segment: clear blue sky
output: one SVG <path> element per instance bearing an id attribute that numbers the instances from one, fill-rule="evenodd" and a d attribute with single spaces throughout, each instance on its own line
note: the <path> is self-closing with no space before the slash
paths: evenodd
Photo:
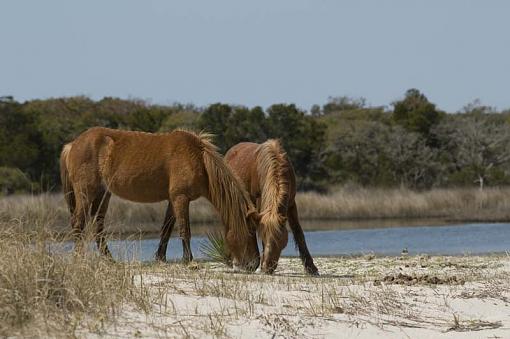
<path id="1" fill-rule="evenodd" d="M 204 1 L 95 0 L 79 1 L 3 0 L 0 4 L 0 95 L 13 95 L 18 100 L 77 95 L 87 95 L 97 99 L 106 96 L 147 98 L 155 103 L 190 102 L 200 105 L 221 101 L 236 104 L 268 106 L 273 103 L 292 102 L 307 110 L 313 103 L 324 104 L 329 96 L 364 96 L 372 105 L 387 105 L 401 97 L 408 88 L 417 87 L 442 109 L 454 112 L 478 97 L 483 104 L 510 109 L 510 1 L 428 0 L 376 0 L 370 1 L 310 0 Z"/>

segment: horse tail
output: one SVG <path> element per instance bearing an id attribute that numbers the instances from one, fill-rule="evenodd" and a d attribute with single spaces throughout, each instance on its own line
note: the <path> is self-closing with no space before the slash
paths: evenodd
<path id="1" fill-rule="evenodd" d="M 75 195 L 69 176 L 68 165 L 68 156 L 70 151 L 72 147 L 72 143 L 67 143 L 63 148 L 60 158 L 60 173 L 63 191 L 66 202 L 68 207 L 71 214 L 73 214 L 76 206 L 76 202 Z"/>
<path id="2" fill-rule="evenodd" d="M 256 225 L 255 221 L 248 217 L 249 214 L 257 211 L 239 180 L 228 167 L 214 145 L 211 142 L 212 135 L 205 133 L 198 134 L 201 144 L 204 165 L 208 178 L 209 197 L 211 202 L 219 212 L 221 219 L 228 229 L 233 231 L 233 236 L 241 240 L 246 239 L 251 233 L 256 231 Z"/>
<path id="3" fill-rule="evenodd" d="M 286 222 L 289 186 L 289 181 L 287 173 L 289 169 L 286 154 L 277 139 L 270 139 L 258 146 L 257 153 L 257 169 L 261 191 L 260 207 L 262 231 L 266 238 L 274 239 L 280 235 L 283 230 L 282 226 Z"/>

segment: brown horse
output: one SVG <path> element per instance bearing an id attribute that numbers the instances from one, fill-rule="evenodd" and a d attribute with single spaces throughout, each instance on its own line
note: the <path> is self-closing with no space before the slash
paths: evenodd
<path id="1" fill-rule="evenodd" d="M 104 220 L 111 193 L 131 201 L 148 203 L 169 200 L 156 259 L 165 260 L 168 241 L 175 222 L 179 225 L 183 248 L 183 262 L 192 261 L 190 242 L 189 202 L 201 197 L 207 198 L 217 209 L 225 226 L 225 237 L 234 267 L 255 270 L 259 263 L 259 255 L 256 237 L 258 214 L 248 195 L 210 141 L 210 136 L 179 130 L 169 133 L 154 134 L 141 132 L 125 131 L 96 127 L 84 132 L 71 143 L 65 146 L 61 155 L 61 176 L 67 203 L 72 214 L 71 223 L 78 242 L 82 236 L 83 230 L 88 221 L 94 221 L 96 225 L 96 242 L 102 254 L 111 257 L 103 232 Z"/>
<path id="2" fill-rule="evenodd" d="M 291 163 L 283 149 L 278 141 L 272 139 L 260 144 L 245 142 L 237 144 L 230 149 L 225 156 L 225 160 L 234 172 L 245 185 L 253 201 L 261 214 L 259 233 L 264 247 L 261 262 L 261 270 L 266 273 L 273 273 L 276 268 L 281 252 L 287 244 L 288 234 L 285 224 L 288 220 L 298 250 L 306 272 L 313 275 L 318 275 L 318 271 L 308 250 L 302 228 L 299 222 L 295 199 L 296 191 L 295 174 Z"/>

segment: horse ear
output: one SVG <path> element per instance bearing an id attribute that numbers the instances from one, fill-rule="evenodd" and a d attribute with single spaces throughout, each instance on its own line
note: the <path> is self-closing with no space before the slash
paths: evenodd
<path id="1" fill-rule="evenodd" d="M 252 219 L 258 223 L 259 223 L 261 219 L 261 215 L 259 214 L 257 210 L 253 209 L 251 209 L 247 212 L 246 216 L 247 220 L 249 218 L 254 218 Z"/>

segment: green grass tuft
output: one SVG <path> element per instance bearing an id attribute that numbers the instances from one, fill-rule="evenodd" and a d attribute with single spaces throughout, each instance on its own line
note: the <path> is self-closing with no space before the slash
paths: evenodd
<path id="1" fill-rule="evenodd" d="M 227 248 L 225 240 L 221 232 L 207 232 L 207 240 L 201 243 L 200 247 L 200 251 L 209 259 L 213 261 L 220 262 L 230 266 L 231 265 L 231 261 Z"/>

